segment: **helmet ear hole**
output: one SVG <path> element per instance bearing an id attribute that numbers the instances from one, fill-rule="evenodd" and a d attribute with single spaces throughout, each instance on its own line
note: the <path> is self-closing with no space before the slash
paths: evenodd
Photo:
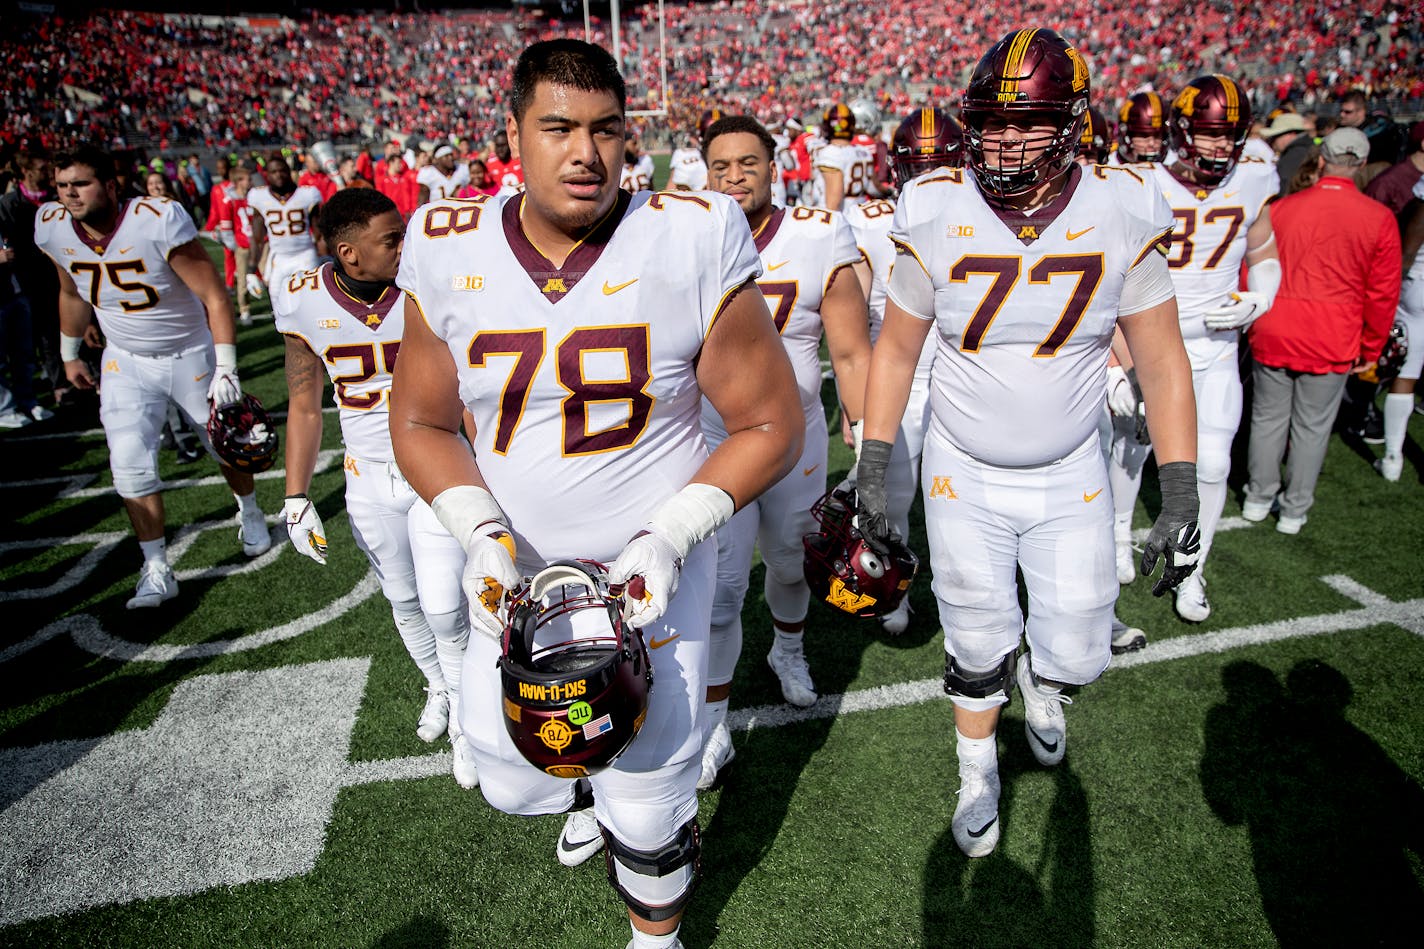
<path id="1" fill-rule="evenodd" d="M 885 575 L 886 569 L 884 561 L 872 550 L 866 548 L 858 553 L 858 562 L 861 569 L 866 575 L 877 579 Z"/>

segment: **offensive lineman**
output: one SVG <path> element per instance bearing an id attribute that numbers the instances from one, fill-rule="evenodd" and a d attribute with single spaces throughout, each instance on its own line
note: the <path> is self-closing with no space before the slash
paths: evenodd
<path id="1" fill-rule="evenodd" d="M 832 210 L 843 211 L 874 196 L 875 190 L 874 153 L 870 148 L 852 143 L 856 132 L 856 118 L 850 107 L 838 102 L 826 111 L 822 125 L 827 143 L 815 154 L 813 177 L 817 183 L 813 188 L 820 197 L 822 206 Z"/>
<path id="2" fill-rule="evenodd" d="M 764 595 L 773 622 L 774 644 L 766 660 L 780 681 L 783 696 L 793 705 L 807 707 L 817 701 L 803 647 L 803 633 L 811 595 L 805 579 L 802 537 L 817 527 L 809 509 L 825 493 L 828 435 L 821 393 L 820 345 L 823 328 L 845 410 L 858 436 L 870 351 L 865 300 L 852 268 L 861 258 L 852 233 L 841 215 L 822 209 L 776 207 L 771 201 L 771 185 L 777 175 L 774 138 L 750 116 L 728 116 L 713 123 L 703 135 L 710 189 L 736 200 L 750 226 L 765 276 L 758 283 L 796 374 L 805 426 L 805 445 L 797 466 L 717 531 L 717 587 L 713 602 L 707 699 L 711 724 L 698 787 L 712 787 L 720 768 L 735 755 L 725 721 L 732 678 L 742 645 L 741 610 L 748 587 L 754 546 L 760 549 L 766 569 Z M 715 410 L 704 402 L 702 426 L 710 447 L 720 445 L 727 435 Z"/>
<path id="3" fill-rule="evenodd" d="M 567 812 L 576 806 L 580 782 L 545 775 L 522 758 L 503 727 L 495 638 L 504 627 L 508 590 L 551 561 L 575 556 L 608 563 L 613 584 L 642 578 L 643 595 L 626 594 L 625 615 L 649 645 L 655 678 L 645 727 L 612 766 L 590 777 L 595 807 L 571 814 L 559 844 L 587 856 L 608 842 L 610 881 L 628 905 L 636 949 L 672 947 L 697 874 L 696 786 L 704 735 L 708 629 L 716 551 L 703 540 L 789 470 L 802 449 L 802 428 L 795 379 L 754 280 L 761 270 L 744 216 L 731 200 L 717 194 L 628 194 L 618 188 L 624 145 L 626 86 L 611 55 L 592 44 L 564 38 L 528 46 L 515 66 L 507 128 L 525 168 L 523 195 L 428 205 L 409 225 L 398 281 L 407 294 L 405 339 L 392 394 L 391 430 L 397 461 L 468 555 L 464 582 L 474 624 L 464 672 L 460 723 L 474 750 L 486 799 L 504 812 L 529 815 Z M 710 399 L 732 433 L 709 458 L 698 421 L 702 396 Z M 475 455 L 459 432 L 462 401 L 473 417 Z M 646 266 L 647 248 L 659 247 L 659 267 Z"/>
<path id="4" fill-rule="evenodd" d="M 322 215 L 334 261 L 292 276 L 273 289 L 272 301 L 277 330 L 285 336 L 289 413 L 287 425 L 285 520 L 294 549 L 324 566 L 327 548 L 323 523 L 308 495 L 322 434 L 322 376 L 331 376 L 345 448 L 346 504 L 354 539 L 374 568 L 407 651 L 426 678 L 428 696 L 418 722 L 417 736 L 430 743 L 449 730 L 454 752 L 453 774 L 462 786 L 472 789 L 478 782 L 477 771 L 458 724 L 458 691 L 468 625 L 462 608 L 431 614 L 423 610 L 417 586 L 417 569 L 408 520 L 417 497 L 395 463 L 388 422 L 391 375 L 401 343 L 405 314 L 403 295 L 394 283 L 405 233 L 395 202 L 374 189 L 343 189 L 328 202 Z"/>
<path id="5" fill-rule="evenodd" d="M 1278 190 L 1278 180 L 1270 163 L 1240 155 L 1251 126 L 1250 103 L 1242 87 L 1224 75 L 1206 75 L 1191 81 L 1173 103 L 1169 125 L 1175 161 L 1144 168 L 1172 208 L 1176 224 L 1168 263 L 1177 295 L 1181 333 L 1191 363 L 1197 422 L 1197 472 L 1200 507 L 1201 552 L 1195 571 L 1174 592 L 1174 609 L 1185 621 L 1202 622 L 1211 615 L 1202 574 L 1226 500 L 1231 448 L 1241 418 L 1243 396 L 1238 364 L 1238 335 L 1270 307 L 1281 282 L 1281 272 L 1268 205 Z M 1114 528 L 1119 579 L 1131 581 L 1130 527 L 1133 508 L 1140 482 L 1142 449 L 1134 444 L 1132 416 L 1116 415 L 1110 479 L 1117 513 Z M 1243 258 L 1246 264 L 1248 290 L 1236 292 Z"/>
<path id="6" fill-rule="evenodd" d="M 315 236 L 322 199 L 321 192 L 312 186 L 298 186 L 292 178 L 290 167 L 281 155 L 273 155 L 262 169 L 267 185 L 253 188 L 248 192 L 248 206 L 252 213 L 251 261 L 254 270 L 259 269 L 271 286 L 280 286 L 291 274 L 317 267 L 318 257 Z M 264 261 L 264 255 L 270 248 L 270 256 Z"/>
<path id="7" fill-rule="evenodd" d="M 1134 353 L 1158 446 L 1163 503 L 1142 561 L 1145 574 L 1165 555 L 1166 569 L 1154 592 L 1160 595 L 1190 572 L 1196 554 L 1195 433 L 1189 365 L 1180 340 L 1172 284 L 1162 255 L 1173 218 L 1159 193 L 1139 176 L 1101 166 L 1086 170 L 1073 161 L 1090 95 L 1087 66 L 1075 49 L 1050 30 L 1024 29 L 1008 34 L 983 56 L 971 78 L 962 109 L 968 173 L 949 168 L 914 180 L 901 196 L 892 233 L 897 249 L 884 325 L 873 355 L 858 481 L 861 530 L 870 539 L 886 538 L 886 468 L 925 337 L 933 325 L 938 339 L 932 374 L 931 423 L 925 446 L 923 489 L 936 597 L 946 638 L 946 689 L 953 699 L 961 786 L 951 828 L 957 843 L 969 857 L 989 854 L 999 839 L 996 728 L 1016 679 L 1024 700 L 1027 739 L 1039 763 L 1055 765 L 1065 753 L 1064 688 L 1093 682 L 1108 665 L 1116 583 L 1112 568 L 1112 520 L 1098 435 L 1108 349 L 1117 322 Z M 1015 569 L 1022 569 L 1030 600 L 1027 626 L 1019 609 Z M 1025 631 L 1029 648 L 1015 668 L 1015 654 Z"/>
<path id="8" fill-rule="evenodd" d="M 187 212 L 176 202 L 148 197 L 119 200 L 113 157 L 93 146 L 82 146 L 54 160 L 58 201 L 43 204 L 37 213 L 35 244 L 55 262 L 60 284 L 61 356 L 68 381 L 82 390 L 98 386 L 79 356 L 85 330 L 95 316 L 107 340 L 102 359 L 100 415 L 108 443 L 114 487 L 123 502 L 145 558 L 134 597 L 127 601 L 127 608 L 153 607 L 178 595 L 178 582 L 166 559 L 165 514 L 157 463 L 160 437 L 171 399 L 212 452 L 205 430 L 212 407 L 241 399 L 232 304 Z M 271 547 L 270 531 L 256 500 L 252 475 L 222 464 L 221 470 L 239 505 L 239 536 L 245 556 L 258 557 Z"/>

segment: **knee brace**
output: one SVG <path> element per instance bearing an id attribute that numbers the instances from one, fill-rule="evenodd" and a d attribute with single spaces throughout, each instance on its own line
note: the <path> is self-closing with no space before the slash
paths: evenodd
<path id="1" fill-rule="evenodd" d="M 966 670 L 958 664 L 953 656 L 946 655 L 946 669 L 944 677 L 944 691 L 953 698 L 975 700 L 964 703 L 966 708 L 978 711 L 986 710 L 994 706 L 1008 703 L 1013 684 L 1016 654 L 1010 651 L 1001 661 L 998 666 L 990 670 L 977 672 Z"/>
<path id="2" fill-rule="evenodd" d="M 600 824 L 605 843 L 605 862 L 610 883 L 634 915 L 649 922 L 661 922 L 677 916 L 691 900 L 701 876 L 700 829 L 695 817 L 681 828 L 674 840 L 654 851 L 636 850 L 622 843 Z"/>

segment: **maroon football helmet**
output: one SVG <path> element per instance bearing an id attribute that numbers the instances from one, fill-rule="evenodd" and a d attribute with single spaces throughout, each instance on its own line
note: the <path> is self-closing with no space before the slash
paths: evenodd
<path id="1" fill-rule="evenodd" d="M 709 127 L 717 121 L 730 115 L 724 110 L 715 107 L 704 111 L 699 119 L 697 127 L 699 139 L 705 139 L 706 133 Z"/>
<path id="2" fill-rule="evenodd" d="M 1134 94 L 1124 103 L 1119 112 L 1119 126 L 1118 133 L 1119 155 L 1125 162 L 1159 162 L 1165 159 L 1167 144 L 1167 117 L 1161 96 L 1155 92 L 1147 91 Z"/>
<path id="3" fill-rule="evenodd" d="M 256 474 L 267 470 L 273 465 L 279 442 L 277 430 L 258 399 L 250 394 L 245 394 L 239 400 L 212 407 L 207 425 L 207 433 L 215 454 L 229 467 L 250 474 Z"/>
<path id="4" fill-rule="evenodd" d="M 832 139 L 849 139 L 855 134 L 857 127 L 856 118 L 854 113 L 849 106 L 841 103 L 836 103 L 826 110 L 822 122 L 823 134 L 828 141 Z"/>
<path id="5" fill-rule="evenodd" d="M 976 66 L 963 99 L 961 112 L 968 164 L 982 190 L 995 198 L 1022 195 L 1066 172 L 1073 164 L 1089 105 L 1089 72 L 1083 57 L 1056 32 L 1046 29 L 1021 29 L 1005 36 L 986 53 Z M 991 121 L 1030 120 L 1036 122 L 1048 118 L 1055 128 L 1047 135 L 1017 143 L 1017 157 L 1011 146 L 993 148 L 997 162 L 991 167 L 986 158 L 985 126 Z M 1041 154 L 1029 161 L 1024 157 L 1029 148 L 1042 148 Z"/>
<path id="6" fill-rule="evenodd" d="M 934 108 L 922 107 L 910 112 L 895 130 L 892 141 L 892 161 L 897 185 L 903 187 L 910 179 L 940 167 L 957 167 L 963 165 L 963 132 L 958 122 L 946 113 Z"/>
<path id="7" fill-rule="evenodd" d="M 1087 120 L 1083 125 L 1079 146 L 1079 155 L 1092 164 L 1105 164 L 1109 156 L 1110 137 L 1106 120 L 1101 111 L 1090 107 Z"/>
<path id="8" fill-rule="evenodd" d="M 894 538 L 887 540 L 889 555 L 882 555 L 871 548 L 854 523 L 857 501 L 855 488 L 843 491 L 838 488 L 827 493 L 812 506 L 811 513 L 820 525 L 820 530 L 803 536 L 805 577 L 813 596 L 844 612 L 860 618 L 877 617 L 890 613 L 900 604 L 917 572 L 920 560 L 905 544 Z"/>
<path id="9" fill-rule="evenodd" d="M 621 597 L 611 591 L 604 565 L 591 561 L 559 561 L 539 572 L 515 595 L 504 632 L 499 666 L 503 693 L 502 709 L 506 730 L 523 757 L 544 772 L 561 778 L 579 778 L 604 770 L 627 748 L 644 724 L 653 682 L 651 663 L 640 633 L 623 622 Z"/>
<path id="10" fill-rule="evenodd" d="M 1239 159 L 1251 127 L 1252 116 L 1249 100 L 1244 89 L 1225 75 L 1214 74 L 1196 78 L 1187 85 L 1173 102 L 1169 124 L 1170 142 L 1181 163 L 1193 171 L 1203 183 L 1213 184 L 1219 182 L 1231 173 Z M 1218 135 L 1226 137 L 1229 147 L 1226 154 L 1208 158 L 1200 154 L 1196 141 L 1198 135 Z"/>

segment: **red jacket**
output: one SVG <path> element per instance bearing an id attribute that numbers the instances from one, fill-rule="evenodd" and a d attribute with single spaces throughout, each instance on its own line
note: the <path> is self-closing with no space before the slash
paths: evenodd
<path id="1" fill-rule="evenodd" d="M 1361 194 L 1350 179 L 1324 176 L 1315 186 L 1280 200 L 1271 206 L 1271 219 L 1281 261 L 1282 283 L 1271 309 L 1250 327 L 1248 335 L 1254 358 L 1263 365 L 1315 374 L 1348 372 L 1357 360 L 1376 361 L 1393 323 L 1401 286 L 1401 250 L 1396 221 L 1385 206 Z"/>
<path id="2" fill-rule="evenodd" d="M 417 172 L 402 163 L 399 176 L 392 176 L 386 163 L 382 162 L 376 173 L 375 188 L 395 202 L 403 220 L 408 220 L 418 202 L 418 189 Z"/>

